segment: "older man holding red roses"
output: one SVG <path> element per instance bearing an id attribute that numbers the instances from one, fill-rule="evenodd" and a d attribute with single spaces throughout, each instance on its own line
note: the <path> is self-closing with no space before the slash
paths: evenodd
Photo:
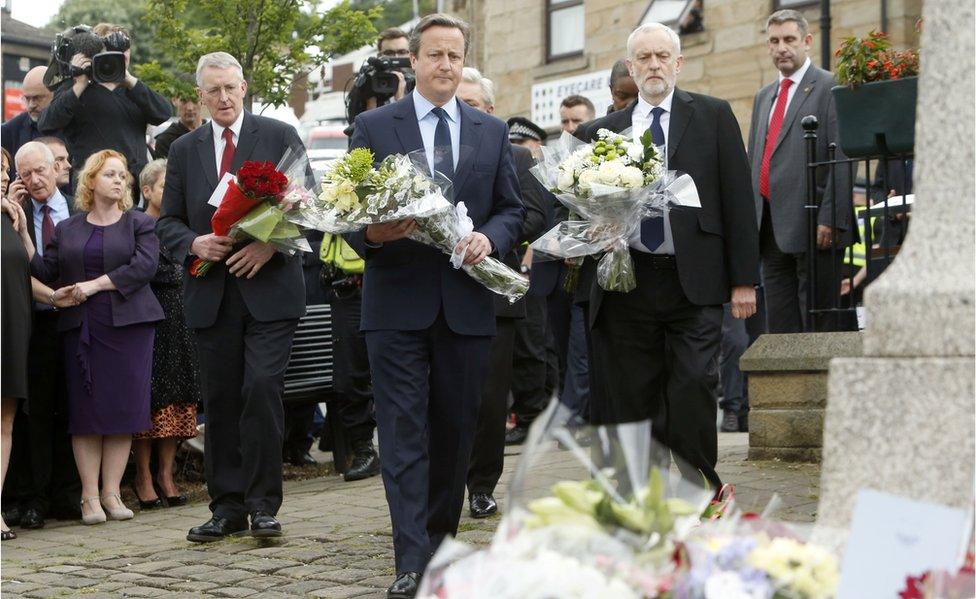
<path id="1" fill-rule="evenodd" d="M 275 251 L 274 245 L 257 240 L 242 242 L 213 232 L 211 221 L 216 209 L 207 203 L 225 172 L 238 173 L 246 160 L 278 164 L 289 149 L 302 153 L 302 144 L 293 127 L 244 111 L 243 101 L 247 88 L 239 62 L 226 52 L 216 52 L 200 57 L 196 74 L 199 96 L 212 115 L 212 122 L 175 141 L 170 150 L 161 215 L 156 233 L 173 254 L 188 262 L 197 259 L 213 263 L 205 276 L 189 277 L 185 283 L 185 317 L 198 342 L 206 422 L 205 464 L 213 518 L 189 531 L 188 541 L 205 542 L 248 531 L 255 537 L 279 536 L 282 529 L 276 518 L 282 499 L 283 376 L 299 319 L 305 312 L 305 293 L 300 258 Z"/>

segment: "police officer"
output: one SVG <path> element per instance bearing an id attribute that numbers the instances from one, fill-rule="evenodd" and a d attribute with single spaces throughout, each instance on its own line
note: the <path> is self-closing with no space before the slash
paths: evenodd
<path id="1" fill-rule="evenodd" d="M 334 386 L 339 399 L 338 416 L 353 450 L 353 461 L 343 476 L 346 481 L 362 480 L 380 473 L 379 457 L 373 446 L 373 437 L 376 425 L 373 409 L 373 400 L 368 355 L 364 337 L 360 330 L 364 261 L 339 235 L 324 234 L 320 255 L 323 264 L 322 280 L 327 289 L 331 308 L 333 335 Z"/>

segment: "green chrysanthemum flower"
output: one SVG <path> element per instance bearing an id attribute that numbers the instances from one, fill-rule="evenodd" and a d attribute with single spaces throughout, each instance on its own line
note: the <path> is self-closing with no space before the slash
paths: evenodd
<path id="1" fill-rule="evenodd" d="M 374 157 L 373 152 L 366 148 L 357 148 L 350 151 L 343 161 L 347 178 L 356 183 L 363 182 L 368 176 L 372 170 Z"/>

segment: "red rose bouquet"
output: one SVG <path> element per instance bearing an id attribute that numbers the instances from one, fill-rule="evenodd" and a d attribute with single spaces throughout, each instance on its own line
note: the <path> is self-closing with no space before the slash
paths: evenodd
<path id="1" fill-rule="evenodd" d="M 305 162 L 289 149 L 277 167 L 270 162 L 245 161 L 229 185 L 219 206 L 211 219 L 212 233 L 221 236 L 228 236 L 238 239 L 252 239 L 272 244 L 280 251 L 291 254 L 298 250 L 310 251 L 310 247 L 295 224 L 285 219 L 287 213 L 299 210 L 307 201 L 310 196 L 302 185 L 305 169 Z M 205 276 L 214 263 L 196 257 L 190 267 L 190 276 L 197 277 Z"/>

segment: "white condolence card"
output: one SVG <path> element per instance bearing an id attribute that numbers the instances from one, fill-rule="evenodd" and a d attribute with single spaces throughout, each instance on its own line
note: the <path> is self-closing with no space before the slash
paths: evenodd
<path id="1" fill-rule="evenodd" d="M 214 191 L 209 199 L 207 203 L 217 208 L 219 207 L 229 186 L 229 182 L 235 179 L 234 175 L 228 172 L 220 179 Z"/>
<path id="2" fill-rule="evenodd" d="M 964 510 L 926 502 L 916 501 L 869 489 L 862 489 L 859 494 L 853 516 L 851 532 L 841 568 L 842 575 L 836 599 L 894 598 L 905 588 L 907 576 L 918 576 L 929 570 L 957 571 L 961 565 L 971 515 Z"/>

